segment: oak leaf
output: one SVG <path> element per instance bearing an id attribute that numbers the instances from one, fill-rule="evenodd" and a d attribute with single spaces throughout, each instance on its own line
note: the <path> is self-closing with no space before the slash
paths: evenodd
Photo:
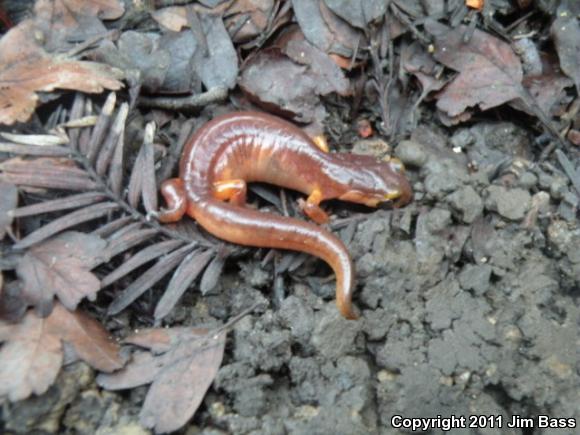
<path id="1" fill-rule="evenodd" d="M 79 61 L 62 56 L 50 55 L 31 41 L 35 26 L 32 21 L 28 20 L 15 27 L 0 39 L 0 57 L 2 61 L 0 68 L 0 124 L 9 124 L 26 121 L 34 111 L 38 101 L 37 92 L 48 92 L 57 89 L 69 89 L 92 93 L 99 93 L 106 89 L 116 90 L 122 88 L 122 83 L 118 80 L 123 77 L 121 71 L 102 64 L 86 61 Z"/>
<path id="2" fill-rule="evenodd" d="M 38 316 L 31 310 L 15 325 L 0 320 L 0 342 L 5 342 L 0 349 L 0 398 L 6 397 L 12 401 L 22 400 L 33 394 L 42 394 L 52 385 L 63 363 L 63 341 L 72 345 L 76 355 L 98 370 L 105 371 L 112 371 L 121 367 L 123 363 L 118 352 L 118 345 L 109 338 L 107 333 L 99 323 L 81 312 L 70 312 L 61 305 L 56 304 L 50 316 L 43 318 Z"/>
<path id="3" fill-rule="evenodd" d="M 201 403 L 221 364 L 225 345 L 225 333 L 209 334 L 207 330 L 195 328 L 175 328 L 169 329 L 153 328 L 141 331 L 124 340 L 129 343 L 148 348 L 148 352 L 142 351 L 136 352 L 128 365 L 117 373 L 98 375 L 97 382 L 106 389 L 115 390 L 131 388 L 141 385 L 152 383 L 140 414 L 140 422 L 147 427 L 154 428 L 157 433 L 169 432 L 179 429 L 191 418 Z"/>
<path id="4" fill-rule="evenodd" d="M 463 26 L 453 29 L 432 20 L 426 20 L 425 29 L 435 37 L 435 50 L 433 55 L 440 63 L 460 73 L 438 94 L 437 107 L 451 117 L 455 117 L 462 114 L 466 109 L 478 105 L 483 111 L 523 96 L 522 80 L 523 76 L 522 67 L 519 59 L 512 49 L 510 45 L 480 30 L 475 30 L 469 41 L 465 43 L 464 38 L 467 27 Z"/>
<path id="5" fill-rule="evenodd" d="M 17 266 L 16 271 L 22 282 L 22 292 L 27 301 L 35 306 L 40 315 L 47 316 L 51 311 L 55 294 L 68 310 L 74 310 L 80 301 L 85 297 L 94 300 L 100 288 L 100 281 L 90 270 L 105 259 L 103 255 L 106 247 L 106 242 L 98 236 L 70 231 L 61 234 L 28 250 Z"/>

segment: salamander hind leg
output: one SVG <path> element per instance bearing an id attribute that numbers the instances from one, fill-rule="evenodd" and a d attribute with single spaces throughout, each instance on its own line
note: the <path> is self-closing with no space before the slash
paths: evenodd
<path id="1" fill-rule="evenodd" d="M 224 201 L 228 201 L 235 205 L 242 206 L 246 204 L 247 189 L 247 185 L 245 181 L 241 179 L 235 179 L 233 180 L 218 181 L 213 184 L 214 190 L 213 194 L 215 198 Z"/>
<path id="2" fill-rule="evenodd" d="M 299 200 L 299 206 L 304 213 L 311 219 L 315 222 L 319 224 L 324 224 L 328 222 L 329 218 L 328 214 L 322 209 L 319 205 L 323 198 L 322 193 L 318 190 L 314 190 L 307 199 L 306 201 L 302 200 L 303 199 Z"/>
<path id="3" fill-rule="evenodd" d="M 161 189 L 161 193 L 167 204 L 167 208 L 162 208 L 159 212 L 157 216 L 159 220 L 164 223 L 170 223 L 180 221 L 186 211 L 187 205 L 187 201 L 183 181 L 179 178 L 173 178 L 162 183 Z"/>

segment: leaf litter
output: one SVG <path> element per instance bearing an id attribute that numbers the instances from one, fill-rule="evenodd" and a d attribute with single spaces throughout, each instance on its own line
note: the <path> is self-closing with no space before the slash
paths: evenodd
<path id="1" fill-rule="evenodd" d="M 110 372 L 122 367 L 123 363 L 119 355 L 118 345 L 110 339 L 108 334 L 99 323 L 80 311 L 70 311 L 60 304 L 56 304 L 49 317 L 40 317 L 33 310 L 29 311 L 19 323 L 13 324 L 0 320 L 0 341 L 5 343 L 0 349 L 0 398 L 7 398 L 12 401 L 22 400 L 33 394 L 43 394 L 54 381 L 63 363 L 63 341 L 73 346 L 77 356 L 98 370 Z"/>

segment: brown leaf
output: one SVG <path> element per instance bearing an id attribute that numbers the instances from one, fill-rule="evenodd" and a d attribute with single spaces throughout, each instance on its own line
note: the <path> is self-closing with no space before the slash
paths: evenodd
<path id="1" fill-rule="evenodd" d="M 351 57 L 354 51 L 357 46 L 365 46 L 366 42 L 363 35 L 338 16 L 327 7 L 324 1 L 320 0 L 293 0 L 292 2 L 295 15 L 298 22 L 308 41 L 321 50 L 327 53 L 334 53 L 347 57 Z"/>
<path id="2" fill-rule="evenodd" d="M 475 30 L 468 43 L 464 42 L 464 36 L 467 31 L 467 26 L 462 26 L 452 29 L 433 20 L 426 20 L 425 29 L 435 37 L 435 48 L 434 57 L 446 66 L 459 72 L 458 76 L 447 85 L 438 95 L 437 107 L 451 117 L 462 114 L 467 108 L 479 105 L 482 111 L 497 106 L 522 96 L 522 89 L 521 83 L 523 75 L 520 60 L 509 45 L 499 39 L 479 30 Z"/>
<path id="3" fill-rule="evenodd" d="M 63 362 L 62 345 L 60 338 L 50 333 L 45 327 L 46 319 L 37 316 L 33 311 L 29 311 L 19 324 L 8 324 L 0 321 L 0 341 L 6 342 L 0 350 L 0 397 L 7 397 L 12 401 L 25 399 L 33 393 L 38 394 L 44 393 L 55 380 Z"/>
<path id="4" fill-rule="evenodd" d="M 182 356 L 184 349 L 176 349 L 174 356 L 179 357 L 171 365 L 162 369 L 150 388 L 140 414 L 140 422 L 145 426 L 154 429 L 157 433 L 174 431 L 186 424 L 199 407 L 206 393 L 216 376 L 222 361 L 225 345 L 225 334 L 219 334 L 218 336 L 210 338 L 211 342 L 196 349 L 187 349 L 187 354 Z"/>
<path id="5" fill-rule="evenodd" d="M 296 121 L 309 122 L 315 118 L 316 109 L 320 101 L 317 91 L 317 76 L 308 73 L 310 67 L 301 65 L 293 61 L 278 48 L 272 47 L 260 51 L 257 55 L 246 63 L 240 77 L 239 86 L 250 99 L 268 110 L 284 115 L 293 117 Z"/>
<path id="6" fill-rule="evenodd" d="M 386 11 L 388 3 L 383 0 L 359 0 L 355 1 L 335 0 L 325 0 L 326 5 L 337 15 L 352 25 L 364 29 L 367 27 L 370 22 L 375 21 L 383 17 Z"/>
<path id="7" fill-rule="evenodd" d="M 3 239 L 6 233 L 6 229 L 12 224 L 13 216 L 11 213 L 16 208 L 18 200 L 18 193 L 17 189 L 13 184 L 0 182 L 0 240 Z"/>
<path id="8" fill-rule="evenodd" d="M 447 83 L 438 75 L 438 69 L 442 69 L 432 58 L 418 41 L 412 43 L 403 45 L 401 52 L 401 64 L 404 70 L 413 74 L 420 81 L 422 88 L 422 97 L 433 91 L 439 90 Z"/>
<path id="9" fill-rule="evenodd" d="M 578 92 L 580 92 L 580 25 L 575 15 L 569 12 L 565 14 L 558 11 L 559 15 L 552 25 L 551 30 L 558 55 L 560 61 L 560 65 L 563 72 L 574 81 Z"/>
<path id="10" fill-rule="evenodd" d="M 85 61 L 78 61 L 59 56 L 51 56 L 44 52 L 42 48 L 33 44 L 34 25 L 31 20 L 27 20 L 11 30 L 0 39 L 0 55 L 2 62 L 0 69 L 0 124 L 11 124 L 28 120 L 35 108 L 38 101 L 37 91 L 48 92 L 58 88 L 63 89 L 70 89 L 93 93 L 98 93 L 106 89 L 118 89 L 122 87 L 120 71 L 101 64 Z"/>
<path id="11" fill-rule="evenodd" d="M 183 426 L 193 415 L 201 403 L 221 364 L 225 345 L 225 334 L 221 333 L 213 336 L 208 336 L 206 331 L 194 328 L 177 328 L 175 329 L 150 329 L 141 332 L 128 340 L 160 352 L 167 351 L 159 355 L 152 353 L 136 353 L 132 361 L 118 373 L 107 375 L 100 375 L 97 379 L 98 383 L 108 389 L 121 389 L 152 382 L 140 415 L 140 420 L 143 425 L 154 429 L 157 433 L 174 431 Z"/>
<path id="12" fill-rule="evenodd" d="M 311 44 L 305 39 L 302 33 L 298 33 L 296 37 L 289 41 L 283 49 L 284 53 L 297 63 L 309 66 L 309 73 L 316 77 L 317 84 L 316 91 L 319 95 L 324 95 L 335 92 L 341 95 L 345 96 L 351 93 L 350 83 L 346 78 L 340 68 L 328 55 Z"/>
<path id="13" fill-rule="evenodd" d="M 97 322 L 82 312 L 70 312 L 57 303 L 50 316 L 43 318 L 38 316 L 31 309 L 18 324 L 10 324 L 0 321 L 0 340 L 5 342 L 0 351 L 0 398 L 7 396 L 12 401 L 25 399 L 32 393 L 43 394 L 54 381 L 63 363 L 63 349 L 61 340 L 71 344 L 79 357 L 98 370 L 111 371 L 121 368 L 123 363 L 119 355 L 118 345 L 109 338 L 106 330 Z"/>
<path id="14" fill-rule="evenodd" d="M 225 23 L 231 36 L 236 43 L 246 42 L 253 38 L 263 36 L 265 31 L 272 28 L 273 26 L 268 27 L 270 20 L 280 22 L 287 20 L 278 13 L 277 20 L 273 19 L 272 15 L 275 9 L 278 5 L 274 2 L 270 0 L 239 0 L 232 3 L 227 12 L 227 16 Z"/>
<path id="15" fill-rule="evenodd" d="M 551 115 L 558 107 L 558 104 L 565 100 L 566 94 L 564 89 L 575 84 L 567 77 L 558 73 L 550 73 L 545 75 L 535 76 L 529 76 L 524 78 L 523 85 L 528 91 L 530 95 L 534 98 L 538 106 L 542 108 L 546 113 Z M 534 113 L 518 100 L 510 102 L 511 106 L 533 115 Z"/>
<path id="16" fill-rule="evenodd" d="M 103 328 L 101 324 L 84 313 L 80 311 L 70 312 L 62 304 L 55 304 L 54 309 L 49 319 L 48 326 L 48 330 L 54 334 L 59 336 L 65 341 L 73 346 L 78 357 L 89 364 L 96 369 L 105 372 L 111 372 L 119 369 L 123 366 L 123 362 L 119 354 L 119 347 L 117 343 L 111 339 L 109 333 Z"/>
<path id="17" fill-rule="evenodd" d="M 97 264 L 103 261 L 102 256 L 107 243 L 97 236 L 84 234 L 76 232 L 67 232 L 28 250 L 17 265 L 16 271 L 22 282 L 22 291 L 26 299 L 35 306 L 39 314 L 46 316 L 51 312 L 55 294 L 69 310 L 74 310 L 80 301 L 86 296 L 93 301 L 100 288 L 100 280 L 89 271 Z"/>
<path id="18" fill-rule="evenodd" d="M 209 14 L 200 14 L 201 26 L 205 36 L 205 42 L 207 50 L 200 59 L 200 61 L 194 63 L 194 67 L 206 88 L 222 87 L 231 89 L 237 84 L 238 70 L 238 56 L 228 33 L 225 27 L 221 16 L 213 16 Z"/>
<path id="19" fill-rule="evenodd" d="M 177 32 L 181 31 L 183 27 L 188 27 L 186 11 L 186 7 L 182 6 L 170 6 L 165 8 L 157 9 L 151 13 L 151 17 L 159 24 L 172 31 Z"/>
<path id="20" fill-rule="evenodd" d="M 65 24 L 72 25 L 76 23 L 76 17 L 80 15 L 97 16 L 101 19 L 106 20 L 114 20 L 120 18 L 124 13 L 124 6 L 122 2 L 118 0 L 38 0 L 35 5 L 35 14 L 39 16 L 45 15 L 54 19 L 55 15 L 60 19 L 65 21 L 70 20 Z"/>

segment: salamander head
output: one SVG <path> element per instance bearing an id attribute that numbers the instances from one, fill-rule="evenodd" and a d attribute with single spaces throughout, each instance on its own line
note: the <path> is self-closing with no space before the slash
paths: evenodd
<path id="1" fill-rule="evenodd" d="M 374 157 L 363 155 L 349 155 L 349 165 L 351 168 L 355 167 L 358 169 L 348 181 L 348 190 L 338 197 L 341 200 L 362 204 L 372 207 L 376 207 L 383 202 L 394 201 L 394 206 L 399 207 L 403 206 L 410 202 L 413 196 L 411 187 L 407 179 L 404 174 L 404 167 L 400 160 L 394 158 L 390 158 L 383 160 L 378 160 Z"/>

